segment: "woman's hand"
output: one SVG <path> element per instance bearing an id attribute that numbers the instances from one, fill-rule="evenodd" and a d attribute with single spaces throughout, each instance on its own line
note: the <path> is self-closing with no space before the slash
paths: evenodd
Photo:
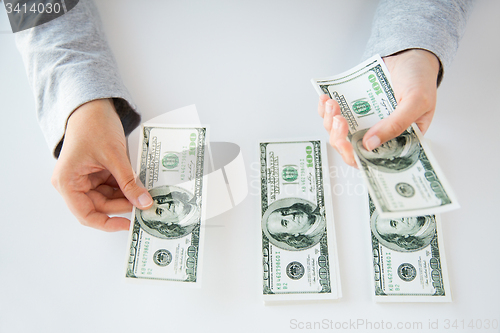
<path id="1" fill-rule="evenodd" d="M 52 183 L 64 199 L 68 207 L 81 224 L 102 230 L 109 231 L 128 230 L 130 223 L 128 219 L 120 217 L 109 217 L 108 214 L 117 214 L 131 211 L 133 205 L 143 209 L 149 208 L 153 203 L 151 197 L 146 189 L 136 184 L 135 177 L 127 153 L 127 146 L 122 124 L 111 100 L 105 99 L 90 101 L 76 109 L 68 119 L 65 136 L 61 152 L 52 176 Z"/>
<path id="2" fill-rule="evenodd" d="M 392 114 L 369 129 L 363 138 L 363 144 L 366 149 L 371 151 L 386 142 L 398 136 L 413 123 L 417 124 L 421 132 L 425 134 L 430 125 L 435 111 L 437 90 L 437 78 L 440 66 L 438 58 L 431 52 L 419 49 L 411 49 L 383 58 L 389 70 L 393 87 L 398 105 Z M 352 166 L 356 167 L 352 145 L 347 141 L 348 127 L 347 121 L 340 115 L 340 108 L 336 101 L 332 100 L 326 94 L 319 97 L 318 111 L 323 120 L 324 126 L 330 137 L 330 144 L 339 152 L 346 163 Z"/>

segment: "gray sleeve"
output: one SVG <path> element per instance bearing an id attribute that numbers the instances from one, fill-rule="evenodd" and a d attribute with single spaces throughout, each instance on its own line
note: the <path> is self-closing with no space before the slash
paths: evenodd
<path id="1" fill-rule="evenodd" d="M 363 60 L 379 53 L 383 57 L 408 49 L 415 48 L 424 49 L 432 52 L 438 57 L 441 63 L 441 74 L 451 63 L 457 51 L 460 40 L 465 30 L 466 22 L 473 6 L 473 0 L 381 0 L 376 11 L 372 27 L 372 31 L 364 53 Z"/>
<path id="2" fill-rule="evenodd" d="M 107 43 L 96 7 L 92 0 L 80 0 L 78 4 L 66 14 L 45 24 L 20 32 L 16 33 L 16 43 L 24 62 L 31 87 L 34 93 L 37 114 L 39 123 L 46 140 L 55 157 L 58 157 L 64 137 L 67 120 L 73 111 L 84 103 L 97 99 L 112 97 L 127 136 L 140 122 L 140 116 L 132 102 L 131 98 L 120 77 L 116 62 Z"/>

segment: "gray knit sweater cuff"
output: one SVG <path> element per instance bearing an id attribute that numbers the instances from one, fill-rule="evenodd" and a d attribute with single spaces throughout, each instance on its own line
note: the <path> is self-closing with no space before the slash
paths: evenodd
<path id="1" fill-rule="evenodd" d="M 39 123 L 46 140 L 55 157 L 58 157 L 63 141 L 67 120 L 73 111 L 84 103 L 97 99 L 106 98 L 114 98 L 114 103 L 127 135 L 140 123 L 140 116 L 131 98 L 120 77 L 116 62 L 108 46 L 95 4 L 90 0 L 80 0 L 76 6 L 66 14 L 54 20 L 31 29 L 16 33 L 16 43 L 24 62 L 30 84 L 34 93 L 37 114 Z"/>
<path id="2" fill-rule="evenodd" d="M 435 54 L 441 62 L 440 76 L 438 82 L 442 79 L 442 74 L 450 65 L 457 51 L 459 42 L 463 35 L 467 21 L 473 6 L 473 0 L 381 0 L 375 14 L 371 34 L 364 53 L 363 60 L 379 53 L 383 57 L 408 49 L 417 48 L 427 50 Z"/>

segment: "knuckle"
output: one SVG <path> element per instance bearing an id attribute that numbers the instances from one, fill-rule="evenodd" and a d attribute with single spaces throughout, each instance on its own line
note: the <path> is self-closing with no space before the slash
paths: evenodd
<path id="1" fill-rule="evenodd" d="M 421 94 L 419 97 L 420 102 L 422 106 L 425 110 L 428 110 L 432 108 L 434 103 L 433 102 L 433 97 L 428 94 Z"/>
<path id="2" fill-rule="evenodd" d="M 128 193 L 132 192 L 136 190 L 137 185 L 133 176 L 131 176 L 123 181 L 120 187 L 121 187 L 123 193 Z"/>
<path id="3" fill-rule="evenodd" d="M 52 178 L 51 181 L 56 190 L 62 194 L 67 192 L 70 187 L 71 180 L 72 179 L 64 175 L 59 174 Z"/>
<path id="4" fill-rule="evenodd" d="M 50 180 L 53 187 L 55 188 L 59 191 L 60 186 L 61 182 L 61 176 L 60 165 L 61 164 L 57 163 L 54 169 Z"/>
<path id="5" fill-rule="evenodd" d="M 51 183 L 53 187 L 57 190 L 59 190 L 59 179 L 54 173 L 51 177 Z"/>
<path id="6" fill-rule="evenodd" d="M 51 183 L 54 188 L 60 193 L 65 192 L 65 191 L 70 180 L 66 177 L 63 175 L 59 173 L 54 173 L 51 177 Z"/>
<path id="7" fill-rule="evenodd" d="M 65 192 L 72 180 L 71 172 L 71 168 L 64 160 L 59 160 L 56 164 L 54 169 L 50 180 L 53 187 L 60 193 Z"/>
<path id="8" fill-rule="evenodd" d="M 91 226 L 91 223 L 86 219 L 88 218 L 78 218 L 79 223 L 84 226 L 89 227 Z"/>
<path id="9" fill-rule="evenodd" d="M 389 125 L 389 130 L 392 134 L 396 136 L 402 133 L 406 128 L 401 122 L 391 122 Z"/>
<path id="10" fill-rule="evenodd" d="M 435 108 L 436 100 L 436 95 L 434 92 L 426 91 L 422 91 L 418 90 L 420 91 L 414 91 L 408 98 L 410 104 L 414 105 L 422 112 L 426 112 L 434 109 Z"/>

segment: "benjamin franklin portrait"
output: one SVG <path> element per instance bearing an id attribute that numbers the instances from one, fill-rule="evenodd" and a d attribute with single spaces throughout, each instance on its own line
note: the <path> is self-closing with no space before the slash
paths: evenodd
<path id="1" fill-rule="evenodd" d="M 382 245 L 399 252 L 411 252 L 420 250 L 428 246 L 436 235 L 436 223 L 435 216 L 430 215 L 414 217 L 394 218 L 380 218 L 376 209 L 371 216 L 371 230 L 373 234 Z"/>
<path id="2" fill-rule="evenodd" d="M 271 243 L 280 248 L 293 251 L 301 250 L 309 248 L 317 244 L 323 235 L 326 228 L 326 219 L 324 209 L 320 209 L 313 203 L 303 199 L 297 198 L 284 198 L 271 203 L 262 218 L 262 229 Z"/>
<path id="3" fill-rule="evenodd" d="M 146 210 L 136 209 L 136 217 L 138 222 L 145 231 L 154 236 L 161 238 L 177 238 L 182 237 L 190 233 L 198 223 L 200 219 L 200 206 L 193 194 L 180 187 L 167 185 L 153 188 L 149 192 L 153 199 L 153 206 Z"/>

